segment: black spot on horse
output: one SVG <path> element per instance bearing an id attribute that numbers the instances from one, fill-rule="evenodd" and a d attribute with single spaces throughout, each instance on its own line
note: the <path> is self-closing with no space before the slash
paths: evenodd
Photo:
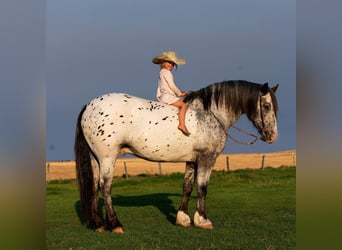
<path id="1" fill-rule="evenodd" d="M 167 116 L 163 118 L 161 119 L 164 120 L 165 120 L 169 117 Z"/>

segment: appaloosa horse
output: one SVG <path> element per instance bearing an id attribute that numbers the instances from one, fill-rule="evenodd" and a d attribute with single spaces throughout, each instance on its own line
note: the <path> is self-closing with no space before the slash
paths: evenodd
<path id="1" fill-rule="evenodd" d="M 212 84 L 195 92 L 191 92 L 182 100 L 188 104 L 186 117 L 186 124 L 192 135 L 186 137 L 178 128 L 178 107 L 119 93 L 112 93 L 99 96 L 83 107 L 78 117 L 75 140 L 76 167 L 80 196 L 81 209 L 88 227 L 101 232 L 107 229 L 119 233 L 123 233 L 123 227 L 118 218 L 112 205 L 111 188 L 117 155 L 129 153 L 150 161 L 173 162 L 186 162 L 186 167 L 183 188 L 183 197 L 177 215 L 176 224 L 184 226 L 190 226 L 191 222 L 188 212 L 188 204 L 196 176 L 198 197 L 197 206 L 194 216 L 194 225 L 201 228 L 212 229 L 213 225 L 207 217 L 205 210 L 205 200 L 209 179 L 216 159 L 223 150 L 227 140 L 228 128 L 244 113 L 259 132 L 262 140 L 268 143 L 274 142 L 277 137 L 277 101 L 275 95 L 278 85 L 270 88 L 267 83 L 261 84 L 244 81 L 226 81 Z M 106 219 L 104 223 L 98 211 L 98 191 L 102 190 L 106 212 Z"/>

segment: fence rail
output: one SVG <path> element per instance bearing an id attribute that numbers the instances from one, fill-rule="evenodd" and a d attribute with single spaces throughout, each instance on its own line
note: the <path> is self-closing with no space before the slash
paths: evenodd
<path id="1" fill-rule="evenodd" d="M 231 171 L 239 169 L 263 169 L 266 167 L 296 166 L 296 150 L 291 150 L 287 151 L 283 151 L 271 153 L 238 154 L 224 154 L 219 157 L 218 158 L 214 167 L 214 170 L 218 170 Z M 115 176 L 123 176 L 126 178 L 133 176 L 144 174 L 149 175 L 156 175 L 169 174 L 179 172 L 184 172 L 185 166 L 184 162 L 177 163 L 161 162 L 153 162 L 144 160 L 137 158 L 118 158 L 115 167 Z M 48 182 L 52 180 L 75 179 L 76 178 L 75 161 L 60 161 L 56 162 L 46 162 L 46 181 Z"/>

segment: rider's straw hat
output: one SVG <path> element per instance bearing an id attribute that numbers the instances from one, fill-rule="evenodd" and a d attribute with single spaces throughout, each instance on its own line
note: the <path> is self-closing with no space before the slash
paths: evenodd
<path id="1" fill-rule="evenodd" d="M 155 64 L 160 64 L 164 61 L 169 61 L 175 63 L 177 65 L 185 64 L 186 62 L 184 58 L 177 58 L 176 53 L 172 51 L 168 51 L 164 52 L 160 55 L 157 56 L 152 59 L 152 62 Z"/>

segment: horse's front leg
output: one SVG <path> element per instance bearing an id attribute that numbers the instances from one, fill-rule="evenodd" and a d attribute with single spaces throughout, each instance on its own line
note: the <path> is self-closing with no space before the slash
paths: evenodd
<path id="1" fill-rule="evenodd" d="M 198 163 L 198 170 L 197 181 L 198 185 L 197 188 L 198 198 L 196 210 L 194 217 L 194 225 L 197 227 L 207 229 L 213 229 L 213 226 L 210 220 L 207 218 L 205 208 L 205 200 L 206 198 L 208 185 L 212 169 L 215 163 L 216 159 L 216 158 L 208 156 L 204 157 L 204 156 L 199 158 Z"/>
<path id="2" fill-rule="evenodd" d="M 192 162 L 187 162 L 186 164 L 186 168 L 184 177 L 183 188 L 183 195 L 182 199 L 181 204 L 178 210 L 176 220 L 176 224 L 182 226 L 187 227 L 191 225 L 191 220 L 188 214 L 188 205 L 191 193 L 193 189 L 194 181 L 196 174 L 197 167 L 196 163 Z"/>

